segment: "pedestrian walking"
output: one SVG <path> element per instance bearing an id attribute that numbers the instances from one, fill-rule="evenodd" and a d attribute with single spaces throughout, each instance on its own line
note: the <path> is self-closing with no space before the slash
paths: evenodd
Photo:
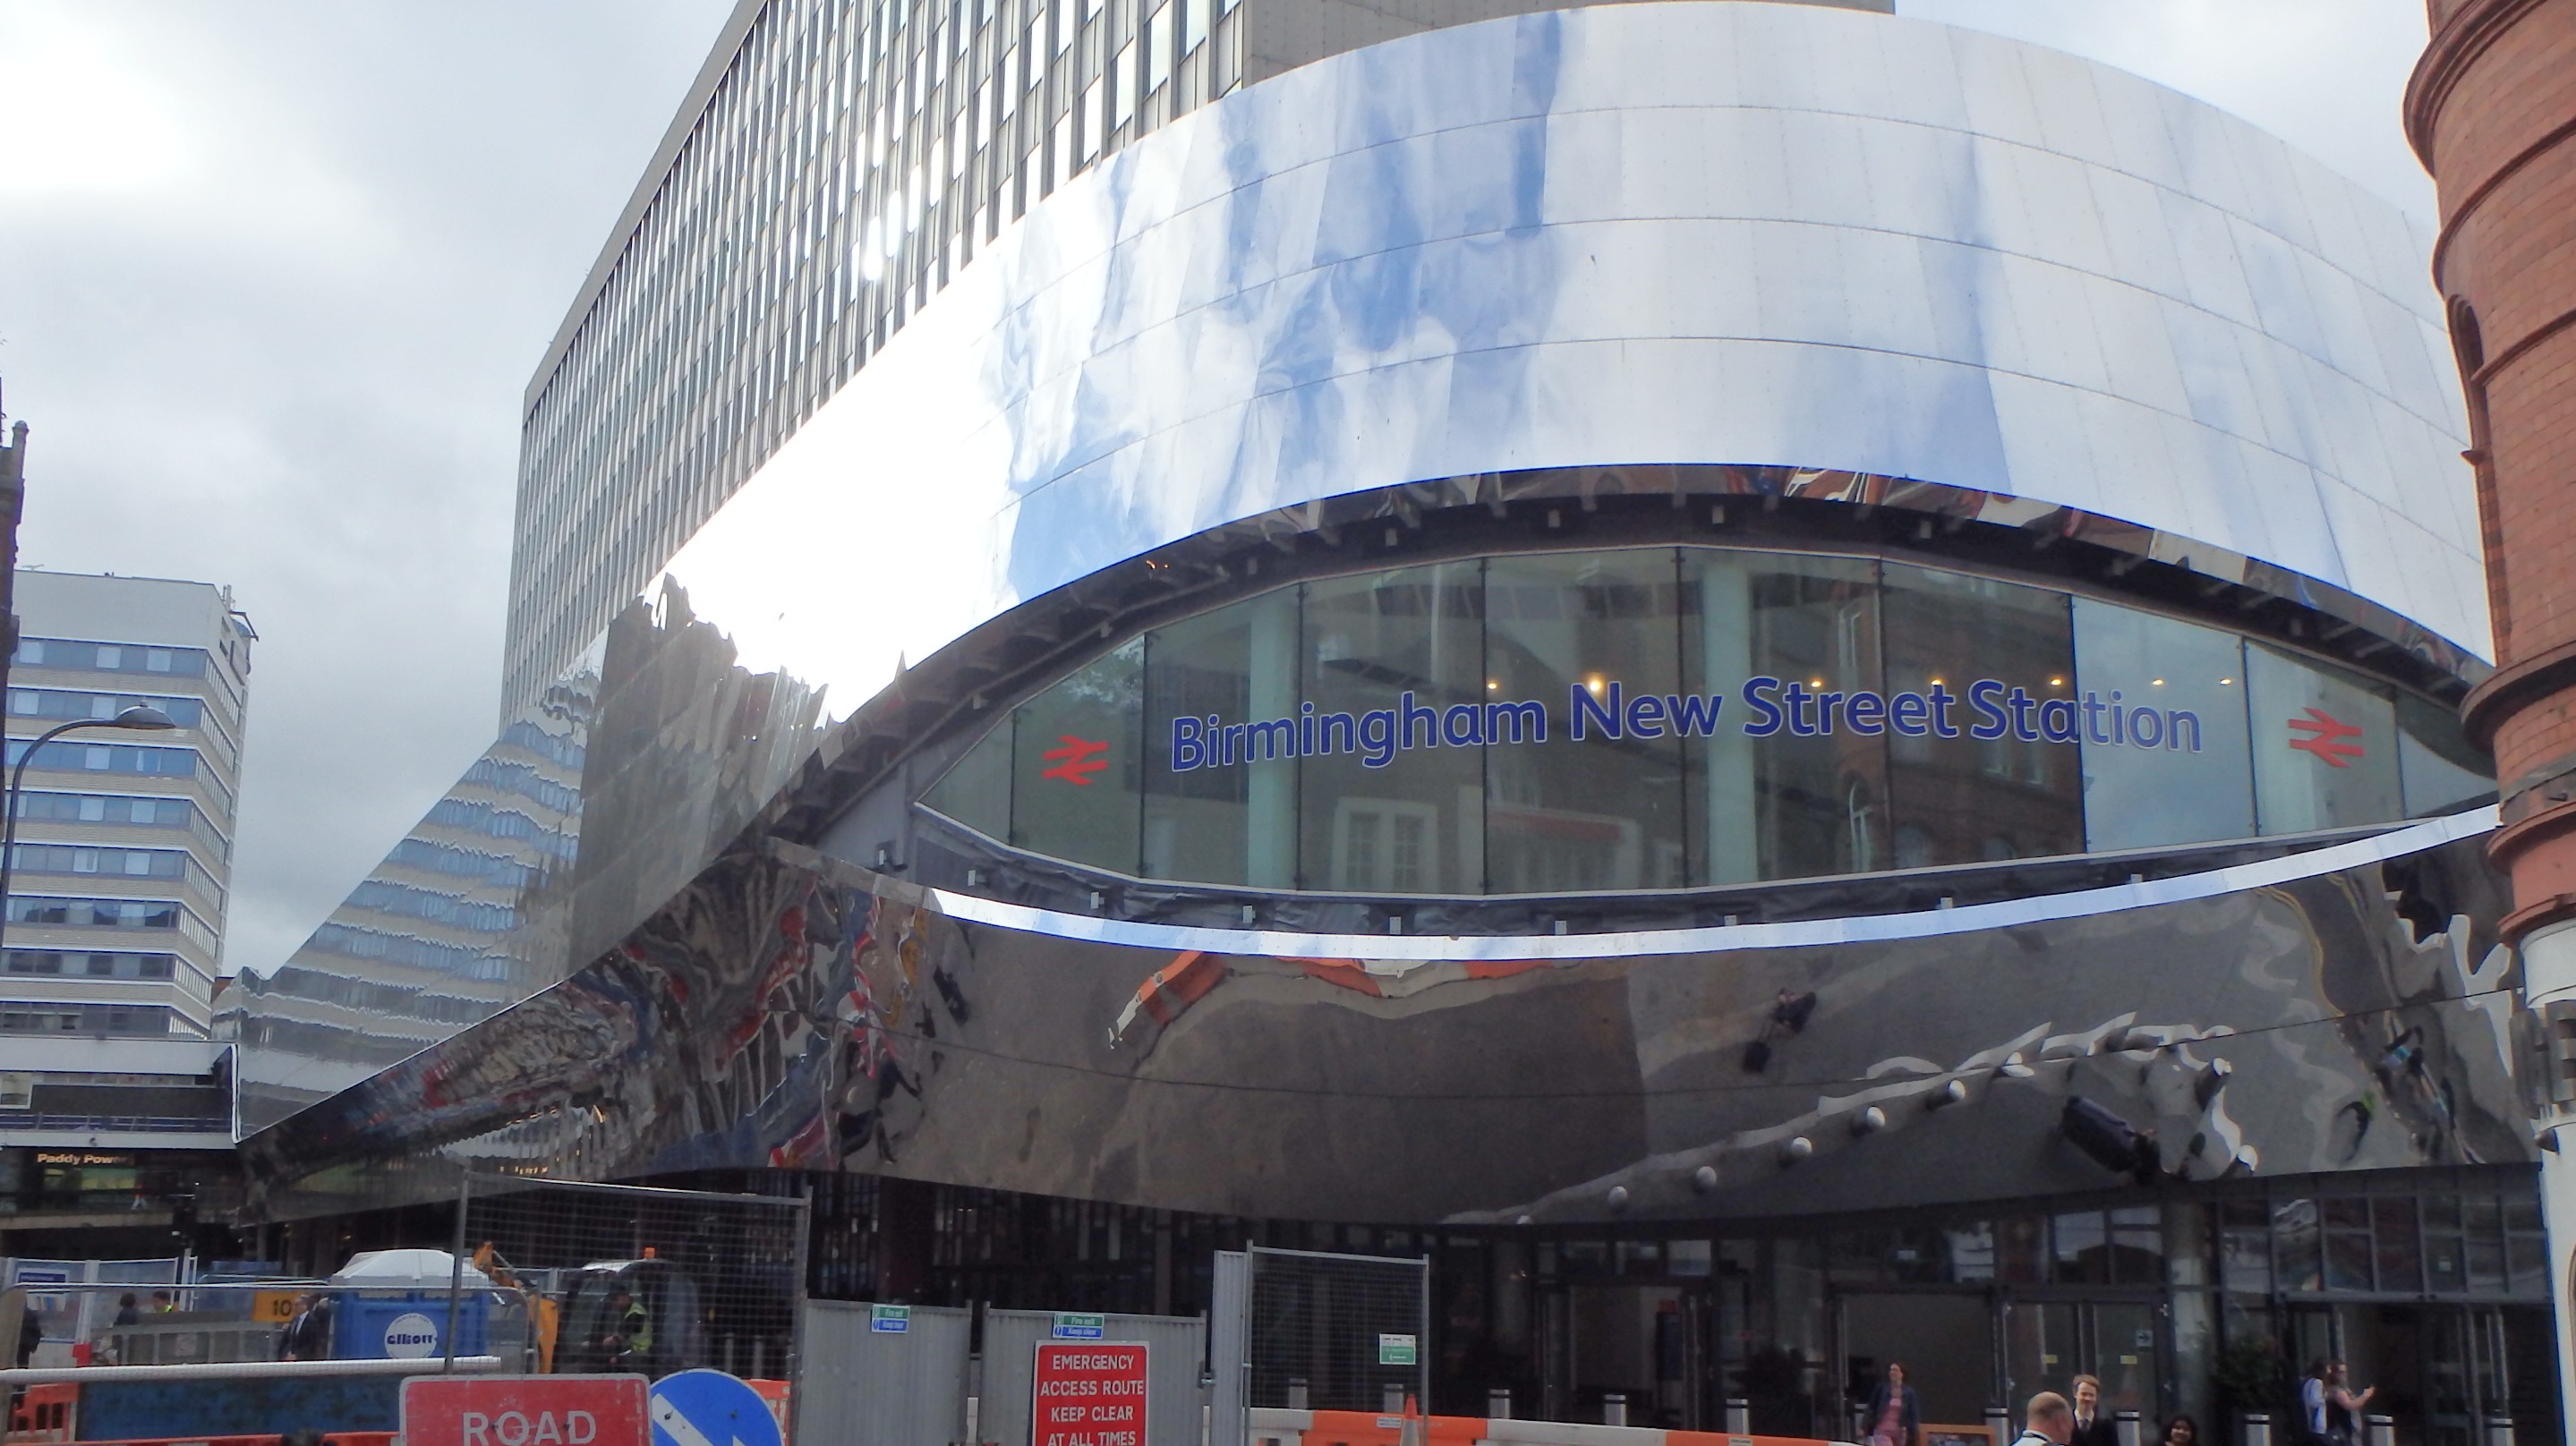
<path id="1" fill-rule="evenodd" d="M 2339 1359 L 2327 1363 L 2322 1380 L 2325 1409 L 2323 1428 L 2327 1440 L 2335 1446 L 2353 1446 L 2359 1439 L 2363 1411 L 2376 1392 L 2375 1385 L 2356 1393 L 2351 1390 L 2346 1363 Z"/>
<path id="2" fill-rule="evenodd" d="M 1889 1362 L 1883 1378 L 1874 1388 L 1867 1410 L 1869 1425 L 1868 1446 L 1922 1446 L 1922 1421 L 1918 1395 L 1906 1378 L 1906 1367 L 1900 1362 Z"/>

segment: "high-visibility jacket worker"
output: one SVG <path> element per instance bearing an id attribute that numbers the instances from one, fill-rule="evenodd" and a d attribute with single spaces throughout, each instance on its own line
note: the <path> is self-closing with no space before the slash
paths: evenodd
<path id="1" fill-rule="evenodd" d="M 600 1341 L 615 1355 L 644 1355 L 651 1351 L 653 1343 L 653 1325 L 648 1309 L 628 1291 L 621 1289 L 612 1293 L 608 1302 L 608 1328 Z"/>

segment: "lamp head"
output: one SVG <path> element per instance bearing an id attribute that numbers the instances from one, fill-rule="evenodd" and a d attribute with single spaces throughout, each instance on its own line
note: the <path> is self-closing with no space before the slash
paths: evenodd
<path id="1" fill-rule="evenodd" d="M 108 726 L 131 730 L 162 731 L 175 729 L 179 726 L 165 712 L 147 705 L 137 705 L 123 710 L 107 722 Z"/>

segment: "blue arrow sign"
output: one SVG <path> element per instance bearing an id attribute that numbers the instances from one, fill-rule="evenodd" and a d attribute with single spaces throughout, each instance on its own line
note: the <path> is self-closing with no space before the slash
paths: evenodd
<path id="1" fill-rule="evenodd" d="M 714 1369 L 692 1369 L 665 1377 L 651 1386 L 648 1408 L 653 1446 L 783 1446 L 781 1432 L 768 1404 L 743 1380 Z"/>

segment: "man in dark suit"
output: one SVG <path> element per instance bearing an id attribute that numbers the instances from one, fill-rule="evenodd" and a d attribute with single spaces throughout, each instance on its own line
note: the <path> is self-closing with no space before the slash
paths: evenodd
<path id="1" fill-rule="evenodd" d="M 2068 1446 L 2121 1446 L 2115 1422 L 2100 1404 L 2100 1382 L 2092 1375 L 2077 1375 L 2073 1384 L 2074 1429 Z"/>

